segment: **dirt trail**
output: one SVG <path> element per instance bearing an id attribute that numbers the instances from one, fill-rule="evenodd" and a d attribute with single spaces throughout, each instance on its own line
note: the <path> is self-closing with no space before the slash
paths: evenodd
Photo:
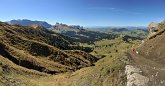
<path id="1" fill-rule="evenodd" d="M 131 64 L 136 66 L 140 68 L 142 71 L 144 76 L 148 77 L 149 79 L 149 86 L 165 86 L 165 76 L 164 78 L 165 74 L 165 69 L 164 65 L 157 63 L 156 62 L 149 59 L 147 59 L 144 57 L 140 55 L 133 52 L 129 51 L 128 55 L 130 59 L 131 57 L 132 62 L 131 60 Z"/>

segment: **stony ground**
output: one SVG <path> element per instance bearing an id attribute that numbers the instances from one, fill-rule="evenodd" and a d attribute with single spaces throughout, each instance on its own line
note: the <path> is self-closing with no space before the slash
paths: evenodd
<path id="1" fill-rule="evenodd" d="M 164 65 L 158 63 L 149 59 L 147 59 L 144 57 L 138 54 L 134 53 L 130 51 L 129 53 L 129 57 L 133 60 L 132 61 L 131 65 L 129 65 L 125 68 L 127 69 L 131 69 L 130 70 L 129 72 L 132 70 L 133 73 L 131 74 L 133 75 L 129 77 L 129 75 L 131 73 L 127 73 L 128 74 L 127 78 L 128 76 L 130 79 L 130 82 L 127 83 L 127 86 L 132 86 L 128 84 L 131 83 L 131 84 L 134 83 L 135 85 L 146 86 L 165 86 L 165 81 L 164 83 L 165 77 L 164 78 L 165 74 L 165 69 Z M 132 78 L 130 78 L 130 77 L 134 76 L 133 74 L 138 74 L 135 79 L 131 81 Z"/>

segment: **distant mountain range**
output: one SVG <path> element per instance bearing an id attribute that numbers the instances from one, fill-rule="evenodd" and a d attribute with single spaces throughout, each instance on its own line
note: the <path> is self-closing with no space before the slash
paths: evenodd
<path id="1" fill-rule="evenodd" d="M 24 26 L 35 25 L 33 24 L 41 26 L 45 28 L 49 28 L 59 30 L 65 30 L 63 31 L 68 30 L 66 31 L 71 30 L 71 31 L 74 30 L 79 30 L 77 29 L 81 30 L 82 28 L 82 31 L 85 27 L 85 29 L 94 30 L 107 30 L 114 29 L 112 30 L 116 29 L 119 30 L 124 29 L 124 28 L 129 30 L 136 29 L 147 29 L 147 27 L 143 26 L 89 26 L 83 27 L 79 25 L 68 25 L 60 23 L 56 23 L 55 25 L 52 25 L 44 21 L 34 21 L 26 19 L 17 19 L 19 20 L 15 20 L 7 21 L 7 23 L 12 25 L 16 24 Z M 62 27 L 66 27 L 65 29 Z"/>
<path id="2" fill-rule="evenodd" d="M 17 24 L 24 26 L 28 26 L 34 24 L 36 24 L 43 27 L 48 28 L 52 27 L 52 25 L 47 23 L 48 22 L 42 21 L 34 21 L 26 19 L 21 19 L 23 20 L 17 19 L 19 20 L 13 20 L 6 22 L 12 25 Z"/>
<path id="3" fill-rule="evenodd" d="M 30 25 L 34 26 L 32 25 L 38 25 L 43 27 L 46 28 L 54 29 L 59 30 L 65 30 L 66 28 L 67 32 L 69 30 L 83 30 L 83 27 L 79 25 L 68 25 L 60 23 L 56 23 L 55 25 L 52 25 L 44 21 L 34 21 L 26 19 L 17 19 L 19 20 L 15 20 L 7 21 L 8 24 L 15 25 L 15 24 L 25 26 L 32 26 Z"/>

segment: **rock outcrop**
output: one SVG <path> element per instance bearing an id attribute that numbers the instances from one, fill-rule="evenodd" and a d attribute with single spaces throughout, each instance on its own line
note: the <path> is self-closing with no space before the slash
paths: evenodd
<path id="1" fill-rule="evenodd" d="M 150 33 L 157 32 L 155 31 L 159 30 L 159 23 L 157 23 L 153 22 L 149 24 L 148 29 Z"/>
<path id="2" fill-rule="evenodd" d="M 149 78 L 146 77 L 142 75 L 142 71 L 140 70 L 141 69 L 131 65 L 126 65 L 125 70 L 125 72 L 127 76 L 127 86 L 148 86 Z"/>

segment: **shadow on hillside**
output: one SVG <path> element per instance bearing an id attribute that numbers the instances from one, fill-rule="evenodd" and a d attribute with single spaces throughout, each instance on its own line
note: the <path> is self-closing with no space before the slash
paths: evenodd
<path id="1" fill-rule="evenodd" d="M 4 45 L 0 43 L 0 55 L 1 55 L 6 58 L 8 59 L 17 65 L 30 69 L 36 70 L 40 72 L 45 72 L 49 74 L 56 74 L 56 71 L 48 71 L 50 70 L 45 71 L 46 68 L 36 65 L 29 61 L 23 60 L 19 60 L 14 57 L 8 53 L 5 49 L 5 46 Z"/>

